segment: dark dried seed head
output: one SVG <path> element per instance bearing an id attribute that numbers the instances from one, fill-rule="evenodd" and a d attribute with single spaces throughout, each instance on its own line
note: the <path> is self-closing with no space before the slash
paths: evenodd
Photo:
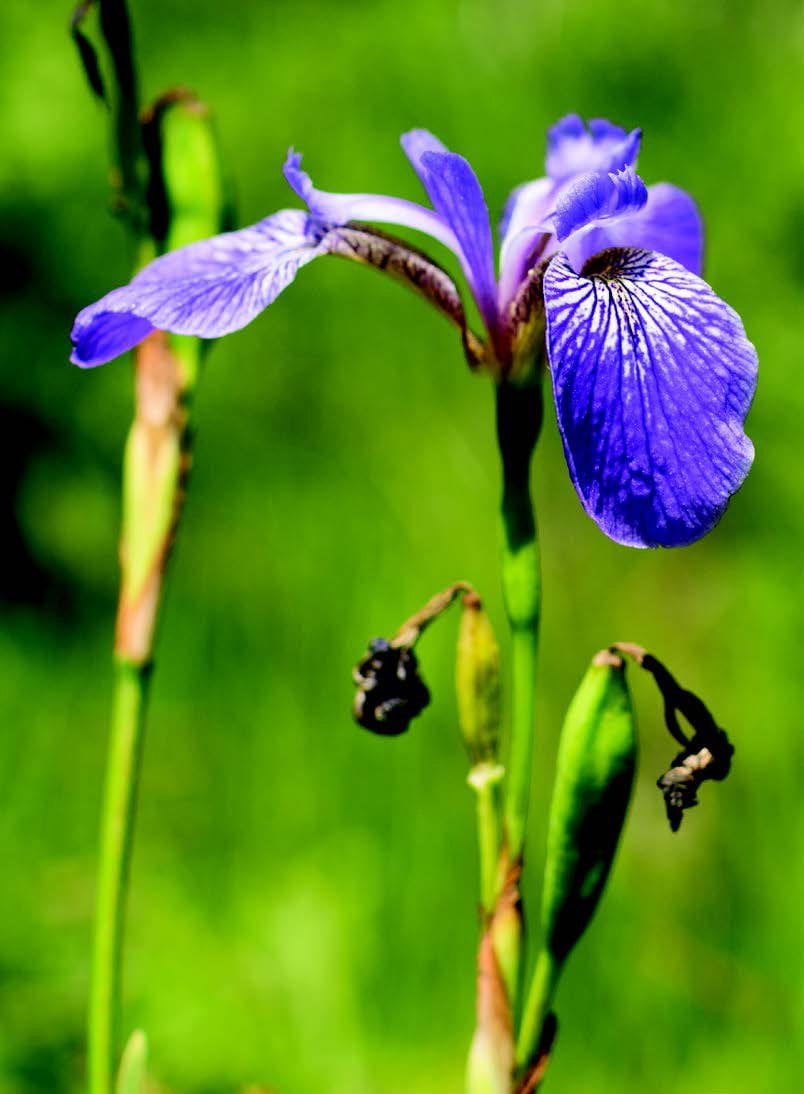
<path id="1" fill-rule="evenodd" d="M 381 735 L 396 736 L 406 731 L 411 720 L 423 711 L 430 701 L 429 691 L 419 675 L 416 657 L 412 650 L 406 647 L 394 648 L 386 639 L 378 638 L 371 642 L 367 653 L 355 668 L 353 676 L 358 689 L 353 706 L 354 719 L 364 728 Z"/>

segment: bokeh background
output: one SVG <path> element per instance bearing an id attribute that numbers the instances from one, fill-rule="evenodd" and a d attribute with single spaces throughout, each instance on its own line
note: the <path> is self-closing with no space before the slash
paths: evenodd
<path id="1" fill-rule="evenodd" d="M 697 196 L 707 223 L 709 281 L 742 315 L 762 358 L 761 384 L 749 423 L 758 454 L 752 475 L 713 535 L 687 550 L 636 553 L 608 542 L 579 510 L 549 416 L 536 467 L 546 588 L 535 794 L 525 899 L 536 909 L 546 806 L 562 712 L 591 653 L 616 637 L 644 642 L 708 699 L 738 746 L 734 772 L 671 837 L 654 782 L 672 754 L 649 683 L 634 677 L 643 744 L 638 789 L 609 889 L 593 929 L 574 954 L 557 1003 L 563 1027 L 548 1089 L 561 1092 L 790 1092 L 800 1089 L 802 990 L 802 610 L 804 346 L 804 8 L 792 0 L 498 0 L 297 2 L 132 0 L 144 93 L 190 84 L 214 107 L 242 224 L 292 202 L 279 171 L 288 144 L 297 146 L 321 187 L 417 195 L 417 183 L 396 142 L 403 129 L 424 124 L 473 161 L 495 210 L 512 186 L 541 172 L 545 127 L 569 110 L 645 127 L 641 172 L 647 181 L 672 180 Z M 459 577 L 477 584 L 503 632 L 497 570 L 497 468 L 488 383 L 468 375 L 453 331 L 409 293 L 350 263 L 318 262 L 254 325 L 213 349 L 199 396 L 197 462 L 162 631 L 145 760 L 126 959 L 125 1024 L 148 1029 L 155 1073 L 167 1091 L 222 1094 L 259 1083 L 281 1094 L 447 1094 L 460 1091 L 472 1016 L 476 876 L 473 817 L 451 691 L 455 620 L 430 631 L 421 649 L 435 703 L 402 740 L 375 739 L 352 724 L 350 670 L 371 635 L 390 631 L 434 591 Z M 89 95 L 66 32 L 70 0 L 12 1 L 0 9 L 0 474 L 3 565 L 0 569 L 0 1091 L 63 1094 L 81 1089 L 96 831 L 107 734 L 120 453 L 131 410 L 131 369 L 124 360 L 87 374 L 67 366 L 68 332 L 74 312 L 129 276 L 125 233 L 107 213 L 105 118 Z"/>

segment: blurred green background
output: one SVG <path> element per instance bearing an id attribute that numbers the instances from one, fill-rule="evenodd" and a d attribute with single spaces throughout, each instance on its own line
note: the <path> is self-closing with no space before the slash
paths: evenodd
<path id="1" fill-rule="evenodd" d="M 791 1092 L 800 1089 L 802 1016 L 802 609 L 804 345 L 804 8 L 793 0 L 594 0 L 288 3 L 132 0 L 144 94 L 181 82 L 213 104 L 243 224 L 292 202 L 279 170 L 288 144 L 299 148 L 320 187 L 417 195 L 417 183 L 396 142 L 400 131 L 424 124 L 473 161 L 495 210 L 513 185 L 541 173 L 545 127 L 569 110 L 645 127 L 641 174 L 678 183 L 698 198 L 708 226 L 707 278 L 741 314 L 761 356 L 761 382 L 749 426 L 758 451 L 754 471 L 717 530 L 695 548 L 637 553 L 607 542 L 580 510 L 549 417 L 536 471 L 547 591 L 530 867 L 538 866 L 560 717 L 591 653 L 616 637 L 644 642 L 707 698 L 738 746 L 734 772 L 671 837 L 653 781 L 673 755 L 648 681 L 633 678 L 641 719 L 640 785 L 605 902 L 572 961 L 558 999 L 562 1028 L 550 1092 Z M 371 635 L 388 632 L 432 593 L 458 577 L 477 584 L 503 633 L 497 570 L 497 468 L 488 383 L 468 376 L 453 330 L 409 293 L 349 263 L 316 262 L 260 321 L 214 348 L 199 396 L 197 462 L 163 625 L 144 769 L 126 959 L 125 1024 L 149 1030 L 155 1071 L 167 1091 L 220 1094 L 257 1082 L 281 1094 L 449 1094 L 460 1091 L 473 1014 L 476 874 L 472 804 L 455 723 L 452 672 L 455 620 L 429 632 L 421 648 L 435 703 L 402 740 L 375 739 L 352 724 L 350 670 Z M 3 546 L 0 693 L 0 1092 L 70 1092 L 80 1089 L 97 822 L 107 734 L 120 453 L 131 410 L 131 370 L 124 360 L 87 374 L 66 365 L 74 312 L 129 276 L 125 233 L 108 214 L 104 111 L 90 98 L 66 33 L 70 2 L 12 0 L 0 9 L 0 401 Z M 538 907 L 538 869 L 525 875 L 526 901 Z"/>

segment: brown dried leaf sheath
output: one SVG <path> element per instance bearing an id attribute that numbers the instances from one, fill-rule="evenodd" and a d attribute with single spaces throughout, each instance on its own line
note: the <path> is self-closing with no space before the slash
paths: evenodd
<path id="1" fill-rule="evenodd" d="M 438 265 L 421 252 L 397 239 L 371 228 L 355 225 L 334 228 L 328 233 L 327 242 L 330 253 L 375 267 L 408 286 L 438 309 L 460 331 L 467 360 L 472 368 L 483 363 L 486 353 L 485 344 L 468 328 L 464 307 L 458 290 L 452 278 Z"/>

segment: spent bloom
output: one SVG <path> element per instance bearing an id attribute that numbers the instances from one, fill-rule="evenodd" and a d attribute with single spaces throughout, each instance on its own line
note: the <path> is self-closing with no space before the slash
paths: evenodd
<path id="1" fill-rule="evenodd" d="M 124 285 L 83 310 L 74 324 L 72 361 L 83 368 L 101 364 L 133 347 L 155 329 L 215 339 L 249 324 L 315 258 L 329 253 L 372 265 L 414 288 L 459 327 L 468 360 L 499 379 L 523 380 L 546 355 L 552 380 L 558 422 L 571 479 L 586 511 L 612 540 L 634 546 L 677 546 L 693 542 L 712 528 L 749 471 L 754 451 L 742 428 L 756 385 L 757 356 L 736 313 L 701 279 L 702 225 L 695 204 L 688 194 L 667 182 L 647 187 L 635 171 L 641 136 L 599 119 L 588 124 L 571 114 L 548 131 L 545 176 L 517 187 L 508 199 L 499 228 L 500 244 L 496 268 L 492 230 L 483 191 L 469 163 L 424 129 L 403 135 L 401 143 L 425 190 L 431 206 L 383 195 L 330 193 L 316 188 L 293 151 L 283 167 L 288 183 L 308 209 L 284 209 L 247 228 L 217 236 L 159 257 Z M 483 339 L 470 330 L 457 286 L 440 266 L 412 246 L 369 226 L 372 222 L 399 226 L 427 234 L 456 254 L 484 327 Z"/>

